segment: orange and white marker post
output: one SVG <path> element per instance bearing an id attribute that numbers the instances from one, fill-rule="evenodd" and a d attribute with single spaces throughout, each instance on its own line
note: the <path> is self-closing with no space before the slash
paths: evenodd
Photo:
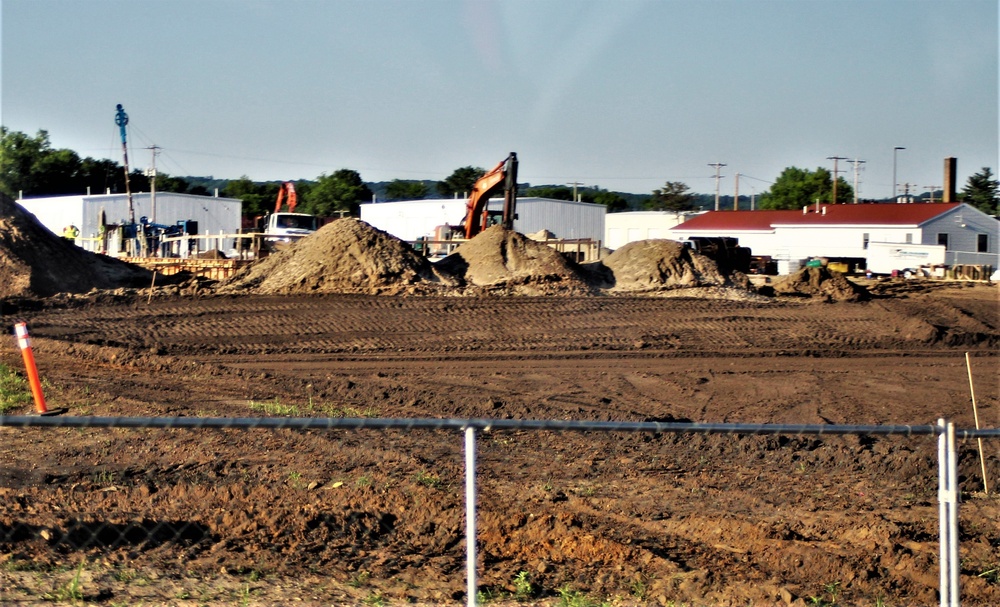
<path id="1" fill-rule="evenodd" d="M 21 351 L 29 381 L 30 388 L 32 393 L 36 408 L 36 413 L 40 415 L 50 415 L 58 413 L 58 411 L 51 412 L 47 409 L 46 404 L 37 370 L 27 326 L 25 322 L 20 322 L 15 324 L 15 331 L 19 347 Z"/>

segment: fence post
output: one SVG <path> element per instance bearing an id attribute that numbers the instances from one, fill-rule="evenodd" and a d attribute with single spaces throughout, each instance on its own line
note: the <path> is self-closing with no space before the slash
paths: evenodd
<path id="1" fill-rule="evenodd" d="M 476 565 L 477 560 L 476 545 L 476 504 L 475 481 L 476 472 L 475 431 L 473 427 L 469 426 L 464 429 L 465 435 L 465 470 L 466 476 L 465 480 L 467 567 L 467 607 L 475 607 L 477 590 Z"/>
<path id="2" fill-rule="evenodd" d="M 957 454 L 954 424 L 939 418 L 938 425 L 941 430 L 938 436 L 939 496 L 940 562 L 940 607 L 958 607 L 960 603 L 959 579 L 960 569 L 959 559 L 958 514 L 958 492 Z"/>

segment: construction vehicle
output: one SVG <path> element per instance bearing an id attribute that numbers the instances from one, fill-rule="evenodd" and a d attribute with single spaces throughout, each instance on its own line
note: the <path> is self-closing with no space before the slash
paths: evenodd
<path id="1" fill-rule="evenodd" d="M 750 273 L 751 263 L 751 249 L 739 246 L 738 239 L 730 237 L 707 237 L 693 236 L 682 241 L 683 245 L 714 260 L 723 274 L 728 274 L 734 271 L 738 271 L 745 274 Z"/>
<path id="2" fill-rule="evenodd" d="M 463 224 L 466 239 L 470 239 L 489 227 L 497 217 L 488 211 L 489 195 L 503 184 L 505 194 L 503 210 L 498 222 L 506 229 L 512 229 L 516 215 L 515 210 L 517 191 L 517 172 L 518 162 L 516 153 L 511 152 L 509 156 L 475 182 L 466 206 L 466 217 Z"/>
<path id="3" fill-rule="evenodd" d="M 290 242 L 313 233 L 319 228 L 319 219 L 314 215 L 294 212 L 297 205 L 297 198 L 294 185 L 290 180 L 282 183 L 279 189 L 274 212 L 260 218 L 258 229 L 264 233 L 266 242 L 278 245 Z M 287 212 L 281 209 L 287 205 Z"/>

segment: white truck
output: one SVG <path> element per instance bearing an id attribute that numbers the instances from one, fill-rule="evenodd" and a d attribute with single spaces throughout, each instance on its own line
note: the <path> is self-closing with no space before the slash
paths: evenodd
<path id="1" fill-rule="evenodd" d="M 945 262 L 945 255 L 946 247 L 942 245 L 926 245 L 905 243 L 869 242 L 867 253 L 867 269 L 874 274 L 892 274 L 893 270 L 901 274 L 908 270 L 913 271 L 934 266 L 943 266 Z"/>

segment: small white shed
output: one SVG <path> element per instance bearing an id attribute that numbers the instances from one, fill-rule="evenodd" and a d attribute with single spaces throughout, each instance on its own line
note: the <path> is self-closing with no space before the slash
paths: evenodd
<path id="1" fill-rule="evenodd" d="M 701 211 L 674 212 L 670 211 L 636 211 L 630 212 L 609 213 L 605 219 L 605 232 L 604 241 L 606 247 L 613 250 L 632 242 L 651 239 L 669 239 L 674 238 L 668 230 L 703 212 Z"/>

